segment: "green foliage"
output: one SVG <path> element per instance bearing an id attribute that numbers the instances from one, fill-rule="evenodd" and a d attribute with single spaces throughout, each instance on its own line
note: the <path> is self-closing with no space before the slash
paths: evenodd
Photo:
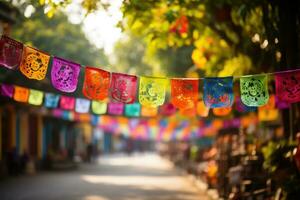
<path id="1" fill-rule="evenodd" d="M 27 44 L 38 48 L 51 54 L 68 59 L 70 59 L 83 65 L 97 66 L 102 65 L 107 65 L 108 61 L 104 54 L 103 50 L 98 49 L 87 40 L 82 30 L 80 25 L 76 25 L 69 23 L 67 17 L 62 13 L 57 13 L 54 17 L 50 19 L 45 16 L 41 8 L 38 12 L 34 13 L 32 17 L 27 19 L 14 27 L 13 33 L 13 37 Z"/>
<path id="2" fill-rule="evenodd" d="M 206 55 L 198 59 L 201 63 L 205 62 L 200 68 L 206 71 L 206 75 L 218 75 L 218 71 L 224 70 L 224 64 L 228 65 L 228 60 L 234 59 L 236 64 L 239 66 L 239 71 L 235 70 L 228 70 L 225 74 L 233 75 L 254 72 L 262 71 L 261 65 L 274 67 L 279 64 L 276 58 L 276 52 L 279 48 L 275 41 L 278 35 L 277 27 L 276 25 L 277 21 L 276 4 L 266 0 L 262 1 L 256 0 L 252 1 L 236 0 L 238 1 L 226 0 L 220 0 L 214 1 L 206 0 L 202 1 L 192 0 L 170 0 L 166 1 L 160 0 L 142 2 L 134 0 L 124 1 L 122 9 L 124 16 L 121 26 L 126 30 L 130 30 L 137 35 L 143 36 L 150 48 L 157 49 L 164 49 L 168 47 L 179 47 L 189 45 L 193 45 L 202 50 Z M 204 40 L 208 43 L 207 38 L 213 39 L 214 45 L 207 46 L 204 42 L 201 46 L 197 45 L 198 41 Z M 256 33 L 259 37 L 259 40 L 254 42 L 252 38 Z M 225 43 L 227 47 L 225 51 L 219 44 L 220 42 Z M 246 59 L 248 63 L 248 67 L 243 67 L 243 61 Z M 266 67 L 263 71 L 271 70 Z M 242 55 L 245 59 L 240 59 Z"/>
<path id="3" fill-rule="evenodd" d="M 113 70 L 125 73 L 133 74 L 137 74 L 141 75 L 146 74 L 151 74 L 153 73 L 152 69 L 147 61 L 146 54 L 146 46 L 145 44 L 140 38 L 129 35 L 128 36 L 124 38 L 117 42 L 114 48 L 115 64 L 114 62 Z"/>
<path id="4" fill-rule="evenodd" d="M 264 167 L 272 176 L 278 186 L 283 189 L 284 193 L 284 199 L 289 199 L 289 200 L 298 198 L 300 194 L 300 174 L 295 164 L 293 156 L 293 152 L 297 146 L 295 143 L 291 143 L 284 139 L 280 141 L 276 142 L 269 142 L 267 146 L 263 147 L 262 151 L 265 159 L 264 163 Z"/>

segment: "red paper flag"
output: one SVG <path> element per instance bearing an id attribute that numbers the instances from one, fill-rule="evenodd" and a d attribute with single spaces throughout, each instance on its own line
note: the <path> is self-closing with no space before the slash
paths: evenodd
<path id="1" fill-rule="evenodd" d="M 90 99 L 101 101 L 106 99 L 108 96 L 110 81 L 110 72 L 100 69 L 88 67 L 86 67 L 85 70 L 85 78 L 83 88 L 83 92 L 84 96 Z"/>
<path id="2" fill-rule="evenodd" d="M 137 77 L 135 76 L 125 74 L 117 73 L 112 73 L 111 85 L 111 89 L 110 94 L 112 99 L 115 101 L 129 104 L 134 102 L 135 101 L 137 85 Z"/>

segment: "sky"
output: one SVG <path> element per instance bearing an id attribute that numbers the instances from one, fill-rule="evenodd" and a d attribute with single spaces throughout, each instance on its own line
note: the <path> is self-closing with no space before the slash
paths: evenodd
<path id="1" fill-rule="evenodd" d="M 80 6 L 80 0 L 76 0 L 70 5 L 65 9 L 71 23 L 77 24 L 83 22 L 83 29 L 87 37 L 96 47 L 100 48 L 104 48 L 106 54 L 112 54 L 114 45 L 122 36 L 122 32 L 121 29 L 116 27 L 119 20 L 122 19 L 122 13 L 120 9 L 122 2 L 122 0 L 116 0 L 110 1 L 111 5 L 107 11 L 101 10 L 101 9 L 93 13 L 92 13 L 85 17 L 83 12 Z"/>

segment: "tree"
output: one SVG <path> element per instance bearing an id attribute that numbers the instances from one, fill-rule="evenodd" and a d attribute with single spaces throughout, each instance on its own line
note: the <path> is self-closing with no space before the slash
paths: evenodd
<path id="1" fill-rule="evenodd" d="M 35 47 L 48 53 L 53 55 L 77 62 L 83 66 L 91 66 L 96 67 L 109 65 L 108 60 L 104 53 L 103 49 L 98 49 L 89 42 L 82 30 L 80 24 L 78 25 L 71 24 L 68 20 L 66 15 L 59 11 L 50 20 L 43 12 L 43 7 L 36 5 L 36 12 L 29 18 L 22 18 L 19 23 L 15 25 L 12 35 L 13 38 L 22 42 L 27 45 Z M 18 84 L 33 88 L 56 92 L 50 85 L 49 72 L 47 78 L 43 81 L 35 81 L 27 79 L 18 72 L 7 70 L 1 68 L 1 80 L 7 82 L 11 82 L 14 84 Z M 84 70 L 81 70 L 79 82 L 78 86 L 81 86 L 83 81 Z M 81 96 L 81 88 L 78 88 L 75 94 Z M 19 8 L 22 12 L 23 7 Z"/>

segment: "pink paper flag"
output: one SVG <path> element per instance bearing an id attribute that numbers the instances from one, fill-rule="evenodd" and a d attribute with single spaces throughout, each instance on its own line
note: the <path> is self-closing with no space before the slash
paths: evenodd
<path id="1" fill-rule="evenodd" d="M 8 37 L 3 35 L 1 38 L 0 43 L 0 65 L 10 69 L 17 69 L 21 61 L 23 48 L 23 44 L 12 39 Z"/>
<path id="2" fill-rule="evenodd" d="M 279 100 L 289 103 L 295 103 L 300 101 L 300 70 L 296 70 L 292 71 L 282 72 L 275 75 L 276 89 L 276 95 Z"/>
<path id="3" fill-rule="evenodd" d="M 65 92 L 70 93 L 75 91 L 77 87 L 79 72 L 80 74 L 80 65 L 60 58 L 54 57 L 52 66 L 51 75 L 52 85 L 57 89 L 63 92 Z"/>
<path id="4" fill-rule="evenodd" d="M 109 103 L 108 106 L 108 113 L 112 115 L 122 115 L 123 113 L 124 108 L 124 104 L 122 103 Z"/>
<path id="5" fill-rule="evenodd" d="M 60 108 L 62 109 L 69 110 L 73 110 L 75 105 L 75 99 L 74 97 L 62 96 L 60 98 Z"/>
<path id="6" fill-rule="evenodd" d="M 117 73 L 112 73 L 111 85 L 111 89 L 110 94 L 112 99 L 117 102 L 120 102 L 128 104 L 132 103 L 135 101 L 137 86 L 137 77 L 135 76 L 125 74 Z"/>

